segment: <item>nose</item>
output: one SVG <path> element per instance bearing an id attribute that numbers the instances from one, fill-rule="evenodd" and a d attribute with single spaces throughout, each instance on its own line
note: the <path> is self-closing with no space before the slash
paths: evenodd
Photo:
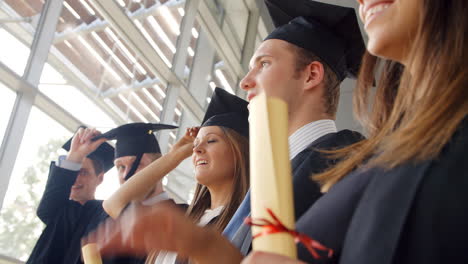
<path id="1" fill-rule="evenodd" d="M 80 174 L 79 173 L 74 183 L 74 185 L 81 184 L 82 180 L 83 180 L 83 176 Z"/>
<path id="2" fill-rule="evenodd" d="M 250 89 L 254 88 L 256 84 L 254 78 L 253 78 L 250 70 L 245 77 L 241 80 L 239 84 L 240 88 L 244 90 L 244 91 L 248 91 Z"/>
<path id="3" fill-rule="evenodd" d="M 197 144 L 195 147 L 194 145 L 193 152 L 193 153 L 200 154 L 204 153 L 205 151 L 204 146 L 203 148 L 203 143 L 201 143 Z"/>

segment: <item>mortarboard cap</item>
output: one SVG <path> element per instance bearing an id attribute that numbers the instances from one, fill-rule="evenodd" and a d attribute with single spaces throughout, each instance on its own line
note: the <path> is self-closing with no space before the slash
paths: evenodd
<path id="1" fill-rule="evenodd" d="M 104 142 L 93 152 L 86 156 L 90 159 L 100 162 L 105 173 L 109 170 L 114 166 L 113 159 L 114 161 L 114 149 L 111 145 L 106 142 Z M 69 151 L 71 147 L 71 145 L 72 137 L 61 147 L 67 151 Z"/>
<path id="2" fill-rule="evenodd" d="M 220 88 L 216 88 L 211 98 L 211 100 L 206 112 L 201 127 L 210 126 L 221 126 L 233 129 L 240 134 L 248 138 L 249 134 L 249 129 L 248 118 L 249 114 L 247 106 L 248 102 L 236 96 L 231 94 L 225 90 Z"/>
<path id="3" fill-rule="evenodd" d="M 146 153 L 161 153 L 161 151 L 157 139 L 153 133 L 159 130 L 166 129 L 173 129 L 178 127 L 176 126 L 164 124 L 144 123 L 129 123 L 131 124 L 126 124 L 113 129 L 101 135 L 94 138 L 94 140 L 101 138 L 106 138 L 110 140 L 116 139 L 115 158 L 126 156 L 135 156 Z"/>
<path id="4" fill-rule="evenodd" d="M 337 75 L 340 81 L 347 77 L 356 78 L 361 62 L 362 57 L 365 51 L 365 47 L 357 19 L 355 10 L 352 8 L 345 7 L 308 0 L 289 1 L 279 0 L 264 0 L 276 28 L 272 33 L 267 36 L 265 40 L 272 39 L 278 39 L 283 40 L 309 51 L 323 60 Z"/>

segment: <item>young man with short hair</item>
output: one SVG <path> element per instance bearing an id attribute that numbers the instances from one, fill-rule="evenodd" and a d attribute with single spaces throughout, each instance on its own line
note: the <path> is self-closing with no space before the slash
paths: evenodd
<path id="1" fill-rule="evenodd" d="M 98 185 L 102 183 L 104 175 L 113 165 L 113 158 L 114 148 L 102 140 L 91 142 L 91 138 L 96 136 L 100 133 L 94 129 L 81 127 L 69 141 L 64 144 L 63 148 L 68 151 L 68 155 L 60 158 L 58 163 L 52 162 L 50 166 L 49 176 L 44 193 L 37 210 L 37 215 L 46 226 L 36 244 L 27 262 L 28 263 L 64 263 L 73 241 L 81 238 L 82 231 L 90 226 L 96 227 L 100 220 L 101 215 L 93 212 L 100 212 L 102 201 L 95 200 L 95 192 Z M 76 247 L 75 251 L 80 249 Z"/>

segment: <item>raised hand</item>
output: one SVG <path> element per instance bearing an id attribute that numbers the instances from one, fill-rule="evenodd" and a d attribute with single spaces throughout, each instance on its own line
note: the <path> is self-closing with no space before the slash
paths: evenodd
<path id="1" fill-rule="evenodd" d="M 183 157 L 186 158 L 190 156 L 192 154 L 193 150 L 193 143 L 200 129 L 200 127 L 189 127 L 191 128 L 187 128 L 185 135 L 176 143 L 172 146 L 171 152 L 177 152 L 182 153 Z"/>
<path id="2" fill-rule="evenodd" d="M 93 128 L 79 128 L 75 134 L 72 140 L 70 150 L 67 156 L 67 160 L 74 161 L 72 162 L 82 163 L 85 157 L 97 149 L 102 143 L 106 141 L 106 139 L 102 138 L 95 141 L 91 140 L 102 133 Z"/>

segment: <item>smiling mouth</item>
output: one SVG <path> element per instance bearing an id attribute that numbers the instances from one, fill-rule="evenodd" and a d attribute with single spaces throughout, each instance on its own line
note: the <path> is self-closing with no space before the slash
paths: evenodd
<path id="1" fill-rule="evenodd" d="M 196 166 L 198 167 L 199 166 L 203 166 L 208 164 L 209 163 L 205 160 L 200 160 L 196 162 Z"/>
<path id="2" fill-rule="evenodd" d="M 365 24 L 366 27 L 376 16 L 384 11 L 394 3 L 392 2 L 387 2 L 389 1 L 385 2 L 378 3 L 375 5 L 366 10 L 365 15 L 365 20 L 364 18 Z"/>
<path id="3" fill-rule="evenodd" d="M 77 185 L 73 185 L 72 188 L 73 189 L 79 189 L 83 188 L 83 185 L 81 184 Z"/>

